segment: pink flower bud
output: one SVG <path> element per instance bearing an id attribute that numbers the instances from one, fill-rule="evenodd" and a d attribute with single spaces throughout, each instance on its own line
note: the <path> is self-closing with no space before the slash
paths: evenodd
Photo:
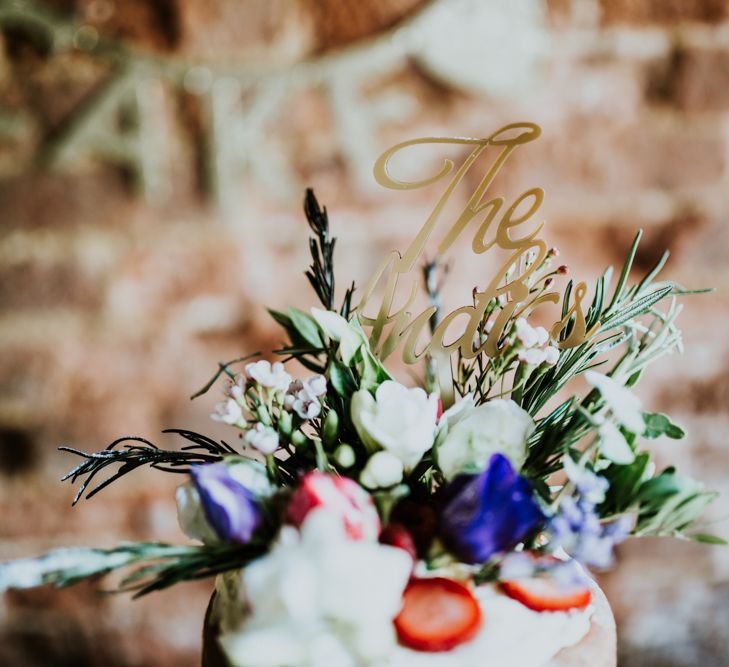
<path id="1" fill-rule="evenodd" d="M 302 476 L 299 488 L 292 494 L 287 511 L 287 522 L 300 527 L 308 514 L 314 509 L 322 508 L 340 516 L 349 537 L 356 540 L 377 539 L 380 532 L 380 522 L 378 514 L 371 497 L 361 486 L 349 478 L 314 471 Z"/>

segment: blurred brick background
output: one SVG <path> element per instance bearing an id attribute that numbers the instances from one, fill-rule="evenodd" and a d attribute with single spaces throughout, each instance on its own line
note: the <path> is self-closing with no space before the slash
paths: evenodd
<path id="1" fill-rule="evenodd" d="M 512 160 L 497 187 L 513 193 L 538 185 L 548 190 L 542 212 L 550 239 L 577 275 L 592 279 L 606 264 L 618 264 L 637 227 L 646 229 L 637 264 L 644 271 L 666 246 L 673 252 L 668 274 L 688 286 L 716 286 L 717 294 L 688 299 L 682 317 L 687 351 L 653 367 L 639 390 L 647 407 L 671 412 L 689 431 L 687 441 L 656 443 L 659 460 L 675 460 L 683 470 L 725 493 L 710 515 L 713 531 L 726 536 L 729 505 L 729 336 L 729 2 L 723 0 L 561 0 L 522 2 L 540 13 L 538 35 L 547 46 L 534 58 L 532 78 L 522 89 L 468 92 L 437 77 L 420 62 L 406 61 L 363 85 L 361 105 L 331 95 L 324 85 L 303 85 L 276 106 L 255 145 L 259 164 L 284 159 L 297 183 L 290 193 L 282 174 L 236 168 L 216 202 L 206 106 L 191 92 L 204 85 L 211 71 L 194 63 L 215 62 L 287 67 L 374 38 L 423 10 L 423 0 L 153 0 L 55 0 L 43 6 L 82 27 L 72 35 L 74 48 L 51 50 L 41 30 L 6 20 L 0 38 L 0 497 L 0 558 L 30 555 L 54 546 L 76 544 L 110 545 L 121 539 L 179 540 L 172 491 L 178 480 L 155 472 L 142 472 L 71 510 L 72 490 L 57 479 L 74 462 L 54 449 L 60 442 L 91 450 L 129 433 L 169 443 L 158 432 L 168 426 L 189 427 L 225 437 L 226 432 L 207 420 L 215 396 L 186 400 L 211 375 L 217 361 L 276 346 L 280 339 L 262 307 L 314 304 L 300 275 L 307 261 L 300 184 L 312 184 L 329 210 L 339 242 L 340 284 L 367 277 L 386 249 L 401 247 L 427 215 L 434 194 L 369 191 L 351 167 L 357 156 L 376 155 L 393 142 L 430 134 L 483 136 L 508 121 L 527 119 L 542 124 L 544 136 Z M 9 667 L 50 665 L 195 666 L 208 585 L 204 581 L 134 603 L 120 596 L 100 596 L 93 587 L 8 594 L 0 601 L 0 665 Z M 602 579 L 620 621 L 620 667 L 718 667 L 729 663 L 729 551 L 673 541 L 643 541 L 623 547 L 618 570 Z M 51 169 L 52 154 L 108 81 L 116 63 L 82 48 L 110 36 L 172 62 L 193 63 L 184 87 L 153 80 L 145 92 L 146 120 L 156 127 L 142 146 L 154 165 L 141 175 L 112 156 Z M 507 48 L 484 46 L 483 68 L 507 73 L 524 45 L 517 20 Z M 377 95 L 408 94 L 389 119 L 368 127 Z M 447 286 L 454 299 L 473 287 L 466 260 Z M 1 17 L 21 5 L 1 2 Z M 350 146 L 342 138 L 371 130 Z M 484 2 L 507 12 L 508 3 Z"/>

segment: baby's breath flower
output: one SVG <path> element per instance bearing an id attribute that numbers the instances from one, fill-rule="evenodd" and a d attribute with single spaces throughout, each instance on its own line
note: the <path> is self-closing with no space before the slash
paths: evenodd
<path id="1" fill-rule="evenodd" d="M 292 381 L 288 388 L 284 403 L 287 408 L 297 413 L 300 418 L 306 420 L 316 418 L 321 412 L 321 404 L 318 398 L 326 393 L 326 380 L 321 374 L 310 378 L 304 381 L 298 380 Z"/>
<path id="2" fill-rule="evenodd" d="M 244 398 L 246 385 L 246 378 L 241 374 L 236 376 L 234 383 L 233 381 L 230 386 L 228 390 L 228 395 L 232 398 L 237 401 L 242 402 Z"/>
<path id="3" fill-rule="evenodd" d="M 245 442 L 264 454 L 271 454 L 278 448 L 279 442 L 279 436 L 276 430 L 259 422 L 245 433 Z"/>
<path id="4" fill-rule="evenodd" d="M 215 421 L 217 421 L 232 425 L 242 425 L 244 421 L 242 410 L 238 402 L 232 398 L 228 398 L 227 400 L 216 405 L 215 410 L 210 416 Z"/>
<path id="5" fill-rule="evenodd" d="M 558 362 L 560 353 L 559 349 L 556 347 L 551 345 L 544 348 L 544 362 L 550 365 L 554 365 Z"/>
<path id="6" fill-rule="evenodd" d="M 521 317 L 516 320 L 515 324 L 516 334 L 517 338 L 525 348 L 531 348 L 545 345 L 549 339 L 549 334 L 545 328 L 540 326 L 533 328 L 525 318 Z"/>
<path id="7" fill-rule="evenodd" d="M 516 354 L 519 360 L 531 366 L 538 366 L 546 360 L 544 350 L 534 347 L 535 348 L 522 349 Z"/>
<path id="8" fill-rule="evenodd" d="M 278 391 L 286 391 L 292 380 L 291 376 L 286 372 L 283 363 L 279 362 L 272 364 L 264 359 L 256 362 L 247 364 L 245 368 L 245 373 L 247 377 L 263 387 L 269 388 Z"/>

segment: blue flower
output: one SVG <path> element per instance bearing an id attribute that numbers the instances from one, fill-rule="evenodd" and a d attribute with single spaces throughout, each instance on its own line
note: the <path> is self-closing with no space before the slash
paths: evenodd
<path id="1" fill-rule="evenodd" d="M 191 475 L 194 486 L 198 493 L 205 517 L 221 541 L 228 542 L 247 543 L 263 520 L 259 504 L 258 495 L 234 476 L 230 467 L 223 462 L 214 464 L 198 465 L 191 467 Z"/>
<path id="2" fill-rule="evenodd" d="M 545 517 L 533 496 L 531 484 L 516 472 L 507 458 L 501 454 L 495 453 L 491 458 L 486 470 L 478 474 L 465 474 L 457 477 L 443 490 L 443 508 L 441 514 L 441 535 L 445 544 L 458 558 L 467 563 L 484 563 L 493 555 L 509 551 L 530 534 L 544 521 Z"/>
<path id="3" fill-rule="evenodd" d="M 632 529 L 633 520 L 629 515 L 624 515 L 609 523 L 602 523 L 589 494 L 576 497 L 566 496 L 561 500 L 558 513 L 551 519 L 548 527 L 552 535 L 552 548 L 560 547 L 585 566 L 605 569 L 612 564 L 614 547 L 628 537 Z"/>

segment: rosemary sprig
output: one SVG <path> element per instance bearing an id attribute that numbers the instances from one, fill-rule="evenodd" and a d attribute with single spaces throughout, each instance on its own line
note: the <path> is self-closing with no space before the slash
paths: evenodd
<path id="1" fill-rule="evenodd" d="M 304 203 L 304 211 L 309 225 L 315 236 L 309 239 L 309 246 L 313 262 L 305 274 L 323 306 L 328 310 L 333 310 L 334 305 L 335 281 L 333 266 L 333 255 L 336 239 L 330 236 L 328 216 L 326 206 L 322 209 L 312 189 L 307 188 Z"/>
<path id="2" fill-rule="evenodd" d="M 206 578 L 223 572 L 241 568 L 266 552 L 267 546 L 262 540 L 243 545 L 235 544 L 199 545 L 178 546 L 159 543 L 126 543 L 111 549 L 83 548 L 56 549 L 39 558 L 16 561 L 0 564 L 0 592 L 12 588 L 24 588 L 49 584 L 61 588 L 71 586 L 90 578 L 103 576 L 111 572 L 132 568 L 130 572 L 123 578 L 117 590 L 121 592 L 135 592 L 134 597 L 139 597 L 156 590 L 167 588 L 179 582 Z"/>
<path id="3" fill-rule="evenodd" d="M 83 480 L 72 502 L 73 506 L 77 503 L 97 475 L 110 466 L 119 465 L 119 469 L 86 494 L 86 498 L 90 498 L 100 491 L 125 475 L 142 466 L 149 466 L 166 472 L 187 473 L 191 465 L 221 461 L 223 456 L 238 453 L 224 441 L 217 442 L 204 435 L 182 429 L 168 429 L 162 432 L 177 434 L 192 443 L 183 447 L 178 451 L 161 449 L 149 440 L 136 436 L 129 436 L 117 439 L 104 450 L 97 452 L 86 452 L 66 446 L 59 447 L 59 450 L 69 452 L 85 459 L 81 463 L 63 477 L 61 481 L 70 480 L 73 484 L 81 477 Z"/>
<path id="4" fill-rule="evenodd" d="M 304 211 L 309 225 L 315 236 L 308 239 L 312 262 L 305 274 L 323 306 L 328 310 L 335 310 L 334 304 L 335 292 L 335 280 L 333 260 L 336 238 L 331 237 L 330 233 L 328 215 L 326 207 L 321 207 L 312 189 L 307 187 L 304 203 Z M 348 320 L 352 312 L 352 301 L 356 283 L 352 282 L 346 290 L 339 313 Z"/>

